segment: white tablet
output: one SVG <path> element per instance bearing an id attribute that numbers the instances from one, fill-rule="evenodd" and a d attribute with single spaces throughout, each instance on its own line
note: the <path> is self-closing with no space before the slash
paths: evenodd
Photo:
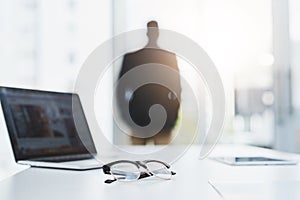
<path id="1" fill-rule="evenodd" d="M 279 159 L 264 157 L 215 157 L 211 159 L 213 159 L 226 164 L 238 166 L 261 165 L 295 165 L 298 163 L 295 161 Z"/>

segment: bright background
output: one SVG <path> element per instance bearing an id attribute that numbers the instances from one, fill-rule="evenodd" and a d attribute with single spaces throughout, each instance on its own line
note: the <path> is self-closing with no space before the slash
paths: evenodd
<path id="1" fill-rule="evenodd" d="M 100 44 L 113 36 L 123 32 L 145 27 L 146 23 L 150 20 L 158 20 L 160 28 L 173 30 L 187 36 L 204 48 L 215 63 L 222 78 L 225 87 L 227 112 L 224 133 L 221 139 L 222 143 L 244 143 L 296 152 L 300 152 L 300 127 L 298 122 L 300 118 L 300 93 L 298 89 L 300 85 L 300 28 L 298 24 L 300 20 L 300 2 L 296 0 L 283 1 L 279 0 L 166 0 L 125 0 L 119 1 L 95 0 L 0 0 L 0 85 L 61 91 L 72 91 L 76 77 L 82 64 L 89 54 Z M 104 115 L 107 108 L 103 108 L 98 117 L 106 126 L 105 130 L 109 139 L 116 143 L 126 142 L 114 132 L 111 119 Z M 1 157 L 8 155 L 9 146 L 6 139 L 0 141 L 0 151 Z M 1 137 L 7 137 L 2 122 L 1 127 Z M 185 103 L 189 103 L 187 96 Z M 111 90 L 108 85 L 107 92 Z M 0 164 L 5 162 L 0 159 Z"/>

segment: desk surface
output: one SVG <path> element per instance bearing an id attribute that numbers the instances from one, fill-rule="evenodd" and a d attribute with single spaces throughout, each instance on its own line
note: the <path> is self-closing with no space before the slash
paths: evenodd
<path id="1" fill-rule="evenodd" d="M 219 181 L 223 182 L 230 181 L 275 181 L 282 180 L 287 181 L 292 180 L 296 180 L 300 181 L 300 165 L 290 166 L 229 166 L 209 159 L 199 160 L 198 158 L 200 147 L 196 146 L 192 146 L 181 159 L 172 165 L 172 169 L 178 173 L 169 181 L 164 181 L 151 178 L 129 183 L 124 183 L 116 182 L 109 185 L 104 183 L 105 177 L 101 170 L 80 171 L 74 171 L 32 168 L 27 169 L 11 177 L 0 182 L 0 199 L 11 200 L 23 199 L 38 200 L 48 200 L 70 199 L 75 200 L 80 199 L 97 200 L 102 199 L 107 200 L 134 199 L 188 199 L 220 199 L 219 195 L 211 186 L 208 181 Z M 292 159 L 300 161 L 300 155 L 288 154 L 260 148 L 245 146 L 230 146 L 218 145 L 210 156 L 222 156 L 226 155 L 237 156 L 270 156 L 280 158 Z"/>

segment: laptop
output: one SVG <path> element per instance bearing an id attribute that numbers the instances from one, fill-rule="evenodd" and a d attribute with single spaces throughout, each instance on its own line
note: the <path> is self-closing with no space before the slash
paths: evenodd
<path id="1" fill-rule="evenodd" d="M 20 164 L 29 165 L 33 167 L 39 167 L 65 169 L 80 170 L 96 169 L 102 166 L 95 158 L 96 150 L 83 110 L 78 94 L 63 93 L 14 88 L 0 87 L 0 99 L 4 117 L 16 162 Z"/>

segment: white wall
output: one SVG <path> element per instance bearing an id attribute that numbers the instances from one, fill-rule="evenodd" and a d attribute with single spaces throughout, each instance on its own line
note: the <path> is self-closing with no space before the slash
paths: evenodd
<path id="1" fill-rule="evenodd" d="M 0 0 L 0 85 L 16 87 L 34 88 L 58 91 L 72 91 L 74 86 L 75 81 L 82 64 L 89 54 L 100 44 L 111 37 L 111 0 L 49 0 L 34 1 Z M 0 179 L 11 172 L 7 171 L 12 163 L 12 157 L 10 144 L 8 142 L 8 135 L 2 118 L 0 118 Z M 97 116 L 105 125 L 106 134 L 111 138 L 112 130 L 111 120 L 104 114 L 108 112 L 107 99 Z M 110 89 L 108 84 L 105 93 L 109 93 Z M 5 169 L 3 163 L 9 164 Z"/>

